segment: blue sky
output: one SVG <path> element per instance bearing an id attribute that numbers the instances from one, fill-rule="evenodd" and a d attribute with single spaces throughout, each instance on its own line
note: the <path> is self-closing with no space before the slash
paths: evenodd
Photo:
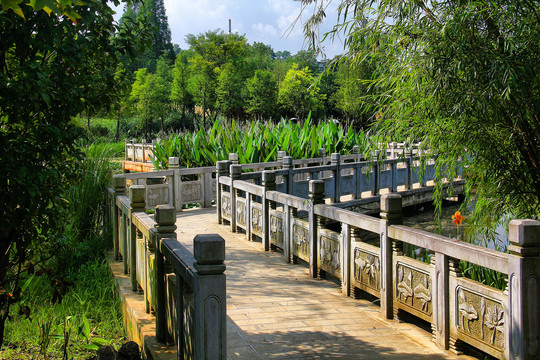
<path id="1" fill-rule="evenodd" d="M 228 20 L 232 20 L 232 31 L 244 35 L 251 44 L 256 41 L 271 45 L 274 51 L 287 50 L 294 54 L 305 47 L 302 29 L 302 24 L 308 17 L 312 10 L 306 9 L 295 26 L 291 30 L 291 26 L 301 12 L 301 2 L 292 0 L 164 0 L 172 35 L 172 42 L 180 45 L 183 49 L 187 48 L 184 38 L 188 33 L 197 34 L 219 28 L 227 32 L 229 25 Z M 327 31 L 335 23 L 337 16 L 335 11 L 336 5 L 331 3 L 326 12 L 328 19 L 321 32 Z M 325 45 L 326 56 L 330 58 L 343 52 L 343 45 L 340 43 Z"/>

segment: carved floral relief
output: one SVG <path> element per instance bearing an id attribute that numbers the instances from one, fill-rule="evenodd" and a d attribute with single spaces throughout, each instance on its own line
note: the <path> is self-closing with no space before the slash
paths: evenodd
<path id="1" fill-rule="evenodd" d="M 396 288 L 397 300 L 412 307 L 417 310 L 429 315 L 432 313 L 431 304 L 432 299 L 431 280 L 429 275 L 419 270 L 398 264 L 397 269 L 397 281 Z"/>
<path id="2" fill-rule="evenodd" d="M 252 210 L 252 231 L 258 233 L 262 233 L 262 227 L 263 223 L 262 216 L 262 210 L 258 208 L 253 207 Z"/>
<path id="3" fill-rule="evenodd" d="M 271 242 L 281 247 L 283 247 L 283 220 L 279 217 L 271 215 L 270 218 L 270 232 Z"/>
<path id="4" fill-rule="evenodd" d="M 308 233 L 308 229 L 307 229 L 296 224 L 293 227 L 293 246 L 296 253 L 302 253 L 308 255 L 309 253 Z"/>
<path id="5" fill-rule="evenodd" d="M 231 207 L 230 198 L 227 194 L 227 197 L 224 193 L 224 195 L 222 195 L 222 215 L 226 217 L 230 218 L 231 214 Z"/>
<path id="6" fill-rule="evenodd" d="M 325 236 L 321 236 L 321 260 L 323 264 L 337 272 L 339 271 L 340 267 L 340 243 L 330 238 Z"/>
<path id="7" fill-rule="evenodd" d="M 459 330 L 488 344 L 502 349 L 504 346 L 504 311 L 501 303 L 459 287 L 457 292 L 458 304 L 458 310 L 459 312 L 457 321 Z"/>
<path id="8" fill-rule="evenodd" d="M 236 220 L 239 225 L 244 225 L 246 224 L 245 213 L 245 202 L 243 201 L 237 201 L 236 210 Z"/>
<path id="9" fill-rule="evenodd" d="M 182 184 L 182 200 L 185 204 L 187 202 L 201 200 L 202 196 L 201 195 L 201 184 L 199 183 L 195 183 L 191 184 Z"/>
<path id="10" fill-rule="evenodd" d="M 380 264 L 379 257 L 374 255 L 370 253 L 365 252 L 358 248 L 356 248 L 354 252 L 354 266 L 355 270 L 354 273 L 355 280 L 360 283 L 370 287 L 376 290 L 380 290 Z"/>

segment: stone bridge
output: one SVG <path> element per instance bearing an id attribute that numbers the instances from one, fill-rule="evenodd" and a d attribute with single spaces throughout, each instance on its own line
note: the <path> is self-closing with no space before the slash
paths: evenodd
<path id="1" fill-rule="evenodd" d="M 393 159 L 361 159 L 356 155 L 297 160 L 282 155 L 278 162 L 261 164 L 237 164 L 233 153 L 229 161 L 219 162 L 215 168 L 179 169 L 171 157 L 168 171 L 114 176 L 110 207 L 115 247 L 110 259 L 122 298 L 127 332 L 143 345 L 148 357 L 158 358 L 331 359 L 425 359 L 468 358 L 461 352 L 467 348 L 480 357 L 487 354 L 500 358 L 533 358 L 538 355 L 536 322 L 540 319 L 537 309 L 540 237 L 540 222 L 529 220 L 512 221 L 510 230 L 511 254 L 505 254 L 400 225 L 402 207 L 427 201 L 432 196 L 434 168 L 409 154 Z M 509 289 L 502 291 L 471 280 L 461 275 L 460 260 L 497 271 L 509 277 Z M 444 185 L 447 196 L 457 197 L 463 190 L 463 181 L 458 178 Z M 428 263 L 415 258 L 413 249 L 423 248 L 432 256 Z M 181 210 L 194 201 L 203 206 L 199 209 Z"/>

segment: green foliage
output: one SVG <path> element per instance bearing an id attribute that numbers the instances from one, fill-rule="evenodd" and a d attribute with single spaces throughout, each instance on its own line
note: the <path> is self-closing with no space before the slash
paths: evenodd
<path id="1" fill-rule="evenodd" d="M 245 79 L 237 68 L 233 63 L 226 63 L 218 71 L 216 95 L 218 108 L 222 114 L 230 120 L 241 115 L 244 108 L 244 95 Z"/>
<path id="2" fill-rule="evenodd" d="M 248 101 L 249 105 L 248 112 L 256 117 L 257 120 L 268 119 L 273 117 L 277 113 L 276 109 L 277 105 L 277 97 L 278 91 L 277 84 L 271 72 L 267 70 L 257 70 L 252 78 L 247 79 L 246 85 L 249 99 Z"/>
<path id="3" fill-rule="evenodd" d="M 317 126 L 310 126 L 309 116 L 303 124 L 296 124 L 290 121 L 283 120 L 277 124 L 265 123 L 255 121 L 240 125 L 233 121 L 229 123 L 220 120 L 216 121 L 211 129 L 207 130 L 201 129 L 197 132 L 173 134 L 167 139 L 158 141 L 152 162 L 156 168 L 168 168 L 168 157 L 179 157 L 181 166 L 189 167 L 212 166 L 219 160 L 227 160 L 229 153 L 238 153 L 240 163 L 253 163 L 277 160 L 277 150 L 283 150 L 295 158 L 307 158 L 318 157 L 318 148 L 325 148 L 328 154 L 335 152 L 349 153 L 354 145 L 359 145 L 362 149 L 366 149 L 370 140 L 369 134 L 361 132 L 355 132 L 350 126 L 347 131 L 340 126 L 332 122 L 321 123 Z"/>
<path id="4" fill-rule="evenodd" d="M 478 186 L 475 223 L 481 226 L 500 221 L 504 215 L 534 218 L 540 217 L 540 123 L 537 116 L 540 111 L 540 95 L 538 59 L 540 55 L 540 24 L 538 20 L 538 4 L 526 1 L 486 1 L 430 2 L 387 0 L 379 1 L 375 7 L 372 0 L 340 1 L 340 21 L 326 37 L 331 38 L 341 33 L 350 49 L 348 56 L 363 61 L 377 61 L 377 71 L 370 85 L 380 90 L 370 100 L 378 105 L 381 116 L 377 125 L 382 133 L 395 140 L 422 141 L 423 147 L 437 154 L 437 175 L 439 180 L 455 177 L 455 165 L 460 157 L 464 157 L 469 174 L 469 187 Z M 313 41 L 317 41 L 317 26 L 325 15 L 318 11 L 306 24 L 306 33 Z"/>
<path id="5" fill-rule="evenodd" d="M 87 263 L 69 274 L 64 280 L 71 285 L 63 297 L 61 302 L 51 303 L 51 293 L 54 289 L 45 273 L 40 276 L 32 275 L 23 279 L 24 294 L 19 304 L 13 306 L 11 312 L 12 320 L 7 324 L 6 343 L 10 345 L 0 351 L 0 358 L 35 358 L 39 353 L 45 358 L 63 358 L 66 353 L 69 359 L 85 359 L 95 354 L 95 348 L 104 344 L 110 344 L 118 348 L 125 338 L 119 300 L 116 296 L 113 281 L 107 264 L 102 260 L 95 260 Z"/>
<path id="6" fill-rule="evenodd" d="M 106 2 L 89 0 L 84 4 L 60 1 L 58 7 L 50 11 L 63 13 L 64 4 L 72 4 L 71 10 L 75 11 L 76 24 L 66 16 L 49 16 L 42 2 L 43 11 L 35 11 L 36 2 L 21 6 L 22 16 L 10 10 L 0 13 L 0 118 L 0 144 L 3 154 L 0 158 L 0 185 L 5 192 L 0 199 L 0 219 L 3 225 L 0 230 L 0 288 L 14 293 L 19 287 L 21 265 L 33 258 L 54 254 L 54 247 L 62 237 L 61 231 L 65 221 L 59 216 L 65 204 L 63 195 L 72 183 L 83 156 L 74 143 L 80 133 L 71 122 L 71 117 L 86 110 L 90 102 L 97 107 L 106 104 L 116 91 L 114 80 L 120 54 L 135 51 L 139 44 L 139 37 L 127 31 L 116 33 L 119 28 L 113 19 L 114 12 Z M 0 301 L 0 346 L 4 337 L 4 326 L 12 302 Z"/>
<path id="7" fill-rule="evenodd" d="M 302 69 L 298 69 L 298 64 L 294 63 L 288 71 L 279 87 L 278 102 L 286 113 L 300 119 L 305 118 L 309 112 L 315 112 L 321 109 L 324 95 L 320 94 L 318 85 L 317 85 L 311 71 L 306 67 Z"/>

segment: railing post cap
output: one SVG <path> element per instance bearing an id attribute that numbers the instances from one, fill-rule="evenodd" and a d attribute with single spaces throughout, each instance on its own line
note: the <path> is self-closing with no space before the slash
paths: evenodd
<path id="1" fill-rule="evenodd" d="M 219 160 L 221 161 L 217 161 L 216 165 L 216 169 L 219 171 L 225 171 L 227 170 L 229 165 L 229 161 L 225 160 Z"/>
<path id="2" fill-rule="evenodd" d="M 242 172 L 242 165 L 236 164 L 231 164 L 230 167 L 230 174 L 236 176 L 240 175 Z"/>
<path id="3" fill-rule="evenodd" d="M 270 170 L 264 170 L 262 173 L 262 181 L 266 183 L 270 183 L 275 182 L 276 178 L 276 173 Z"/>
<path id="4" fill-rule="evenodd" d="M 232 161 L 238 161 L 239 159 L 239 155 L 236 153 L 229 153 L 229 160 Z"/>
<path id="5" fill-rule="evenodd" d="M 131 185 L 129 189 L 129 197 L 132 204 L 137 203 L 145 203 L 146 199 L 146 187 L 143 185 Z"/>
<path id="6" fill-rule="evenodd" d="M 289 166 L 292 165 L 293 161 L 293 158 L 290 156 L 284 156 L 283 159 L 283 163 L 285 166 Z"/>
<path id="7" fill-rule="evenodd" d="M 132 144 L 133 143 L 136 143 L 137 139 L 136 141 L 136 138 L 135 138 L 131 139 Z"/>
<path id="8" fill-rule="evenodd" d="M 179 167 L 179 157 L 169 157 L 168 162 L 169 160 L 169 168 L 178 167 Z"/>
<path id="9" fill-rule="evenodd" d="M 286 155 L 286 151 L 278 151 L 277 153 L 277 157 L 280 158 L 284 158 Z"/>
<path id="10" fill-rule="evenodd" d="M 340 153 L 332 153 L 331 156 L 331 161 L 335 161 L 334 162 L 339 160 L 340 158 Z"/>
<path id="11" fill-rule="evenodd" d="M 517 220 L 511 220 L 509 224 L 509 240 L 511 244 L 509 247 L 510 252 L 516 248 L 535 248 L 540 249 L 540 221 L 536 220 L 524 219 Z M 538 255 L 538 251 L 538 250 L 534 252 Z"/>
<path id="12" fill-rule="evenodd" d="M 393 193 L 389 194 L 385 194 L 381 195 L 380 202 L 380 208 L 382 212 L 393 213 L 402 211 L 402 197 L 398 194 Z"/>
<path id="13" fill-rule="evenodd" d="M 125 188 L 126 186 L 126 179 L 123 175 L 117 174 L 119 175 L 114 175 L 112 179 L 112 184 L 115 189 L 121 188 Z"/>
<path id="14" fill-rule="evenodd" d="M 225 241 L 219 234 L 200 234 L 195 237 L 193 241 L 194 257 L 196 261 L 194 265 L 199 274 L 222 274 L 225 270 L 225 266 L 223 263 L 225 259 Z"/>
<path id="15" fill-rule="evenodd" d="M 358 145 L 354 145 L 352 149 L 352 152 L 355 154 L 359 154 L 361 150 L 360 146 Z"/>
<path id="16" fill-rule="evenodd" d="M 175 225 L 176 221 L 176 215 L 175 208 L 170 205 L 157 205 L 155 208 L 155 212 L 154 219 L 157 224 L 161 226 L 162 225 L 164 226 Z"/>
<path id="17" fill-rule="evenodd" d="M 326 156 L 326 149 L 324 148 L 319 148 L 318 151 L 319 156 L 322 157 Z"/>
<path id="18" fill-rule="evenodd" d="M 310 180 L 309 183 L 309 192 L 312 193 L 316 194 L 320 194 L 324 193 L 324 181 L 322 180 Z"/>
<path id="19" fill-rule="evenodd" d="M 142 139 L 142 141 L 141 141 L 143 144 L 146 143 L 146 139 Z"/>

